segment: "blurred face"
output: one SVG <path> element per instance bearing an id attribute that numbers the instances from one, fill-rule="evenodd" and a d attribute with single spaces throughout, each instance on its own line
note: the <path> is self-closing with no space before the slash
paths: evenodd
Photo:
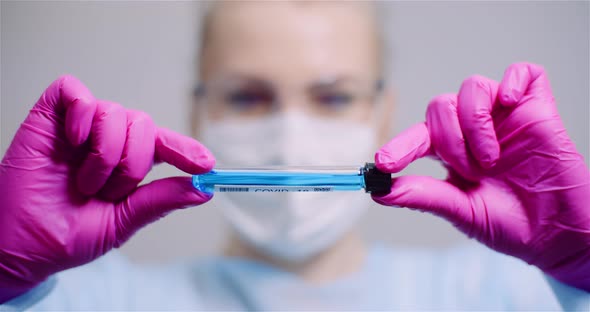
<path id="1" fill-rule="evenodd" d="M 358 2 L 345 3 L 337 2 L 298 3 L 292 2 L 223 2 L 214 7 L 207 26 L 201 58 L 202 104 L 206 110 L 201 112 L 210 120 L 260 118 L 274 114 L 294 111 L 312 116 L 356 122 L 369 122 L 375 105 L 380 73 L 380 50 L 372 8 L 369 4 Z"/>
<path id="2" fill-rule="evenodd" d="M 202 84 L 198 94 L 197 117 L 203 125 L 199 138 L 215 155 L 218 165 L 236 167 L 279 165 L 360 165 L 371 159 L 377 145 L 378 82 L 380 77 L 380 49 L 371 5 L 363 2 L 236 2 L 218 2 L 211 14 L 204 33 L 200 76 Z M 329 247 L 350 230 L 371 202 L 363 192 L 317 193 L 219 193 L 216 198 L 230 224 L 242 240 L 271 256 L 291 261 L 303 261 Z"/>

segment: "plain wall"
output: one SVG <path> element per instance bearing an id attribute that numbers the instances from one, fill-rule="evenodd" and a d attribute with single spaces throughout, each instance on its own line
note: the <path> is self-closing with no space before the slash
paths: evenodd
<path id="1" fill-rule="evenodd" d="M 194 55 L 197 42 L 198 4 L 191 2 L 82 2 L 17 2 L 1 1 L 1 67 L 0 152 L 4 154 L 18 126 L 46 86 L 62 73 L 71 73 L 85 82 L 97 97 L 118 102 L 129 108 L 144 110 L 150 114 L 157 124 L 190 135 L 189 117 L 190 93 L 194 80 Z M 394 78 L 398 99 L 395 115 L 396 133 L 423 119 L 428 100 L 439 93 L 456 92 L 463 79 L 476 72 L 498 80 L 509 63 L 523 60 L 543 64 L 548 71 L 560 112 L 570 135 L 587 162 L 589 155 L 589 3 L 584 1 L 574 2 L 408 2 L 382 3 L 392 13 L 387 26 L 387 35 L 393 41 Z M 142 230 L 123 247 L 123 251 L 136 261 L 164 261 L 176 257 L 208 254 L 217 251 L 224 237 L 225 227 L 213 201 L 205 205 L 176 212 Z M 440 248 L 467 240 L 447 223 L 432 216 L 404 209 L 375 206 L 362 222 L 362 229 L 367 238 L 397 246 L 403 245 L 424 246 Z M 406 172 L 444 177 L 444 171 L 434 162 L 419 161 Z M 180 173 L 169 166 L 158 166 L 151 172 L 146 181 Z"/>

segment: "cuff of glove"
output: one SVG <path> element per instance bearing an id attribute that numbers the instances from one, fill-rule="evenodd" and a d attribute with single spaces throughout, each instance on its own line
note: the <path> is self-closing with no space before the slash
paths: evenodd
<path id="1" fill-rule="evenodd" d="M 57 282 L 57 278 L 53 276 L 31 289 L 25 290 L 10 290 L 0 289 L 0 297 L 3 297 L 0 301 L 0 311 L 22 311 L 29 308 L 47 296 L 55 286 Z"/>
<path id="2" fill-rule="evenodd" d="M 550 271 L 544 271 L 547 275 L 558 281 L 562 283 L 579 289 L 590 293 L 590 256 L 585 258 L 589 258 L 588 262 L 582 263 L 578 262 L 567 267 L 560 268 Z"/>

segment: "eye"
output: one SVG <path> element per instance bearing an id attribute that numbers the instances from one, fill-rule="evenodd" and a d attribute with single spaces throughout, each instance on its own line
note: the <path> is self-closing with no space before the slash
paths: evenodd
<path id="1" fill-rule="evenodd" d="M 331 92 L 323 92 L 315 95 L 314 100 L 318 105 L 325 109 L 336 110 L 340 110 L 349 107 L 352 103 L 353 105 L 354 97 L 352 94 L 345 92 L 340 92 L 335 91 Z"/>
<path id="2" fill-rule="evenodd" d="M 234 109 L 238 111 L 245 111 L 259 109 L 262 107 L 270 106 L 273 101 L 273 96 L 269 92 L 262 90 L 237 90 L 228 93 L 225 97 L 225 101 L 227 105 Z"/>

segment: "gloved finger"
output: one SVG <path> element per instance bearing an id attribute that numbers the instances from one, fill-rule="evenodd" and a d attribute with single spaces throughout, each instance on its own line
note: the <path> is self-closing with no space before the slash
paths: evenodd
<path id="1" fill-rule="evenodd" d="M 205 173 L 209 171 L 214 167 L 215 159 L 209 150 L 199 142 L 193 139 L 164 128 L 159 128 L 156 130 L 155 153 L 155 161 L 158 162 L 162 161 L 168 163 L 189 174 L 196 174 Z"/>
<path id="2" fill-rule="evenodd" d="M 506 70 L 498 89 L 499 102 L 506 106 L 513 106 L 520 102 L 523 96 L 528 92 L 543 96 L 551 93 L 551 90 L 548 78 L 544 69 L 542 66 L 536 64 L 526 63 L 516 63 L 509 66 Z"/>
<path id="3" fill-rule="evenodd" d="M 127 119 L 127 133 L 126 138 L 119 164 L 116 167 L 100 192 L 101 196 L 111 201 L 120 199 L 131 193 L 145 177 L 153 165 L 156 127 L 150 116 L 140 111 L 126 110 Z"/>
<path id="4" fill-rule="evenodd" d="M 377 168 L 385 172 L 396 173 L 402 170 L 415 160 L 431 154 L 431 146 L 430 135 L 425 123 L 420 123 L 411 127 L 404 131 L 380 148 L 375 155 L 375 163 Z"/>
<path id="5" fill-rule="evenodd" d="M 429 103 L 426 115 L 427 125 L 431 140 L 431 147 L 434 153 L 447 165 L 457 171 L 461 176 L 470 181 L 478 181 L 481 174 L 479 167 L 467 149 L 457 113 L 457 96 L 454 94 L 444 94 L 436 97 Z"/>
<path id="6" fill-rule="evenodd" d="M 457 112 L 461 129 L 471 153 L 478 162 L 480 166 L 487 169 L 493 166 L 499 158 L 500 152 L 500 147 L 496 135 L 494 127 L 494 122 L 492 118 L 492 111 L 496 98 L 498 83 L 482 76 L 473 76 L 463 81 L 457 99 Z"/>
<path id="7" fill-rule="evenodd" d="M 55 80 L 44 92 L 33 109 L 47 112 L 65 117 L 65 131 L 66 137 L 72 145 L 77 146 L 81 144 L 87 140 L 91 130 L 92 122 L 97 106 L 96 100 L 92 94 L 85 85 L 72 75 L 64 75 Z"/>
<path id="8" fill-rule="evenodd" d="M 408 208 L 431 213 L 447 220 L 460 228 L 464 225 L 471 222 L 471 212 L 469 199 L 465 193 L 455 186 L 447 182 L 430 177 L 424 176 L 403 176 L 393 179 L 393 184 L 391 188 L 391 192 L 385 195 L 372 195 L 373 200 L 380 204 L 387 206 L 408 207 Z"/>
<path id="9" fill-rule="evenodd" d="M 164 216 L 173 210 L 190 206 L 203 204 L 212 198 L 213 194 L 202 193 L 195 189 L 192 184 L 190 177 L 173 177 L 154 181 L 138 188 L 124 201 L 116 208 L 115 215 L 115 226 L 117 233 L 117 242 L 115 247 L 118 247 L 140 228 Z"/>
<path id="10" fill-rule="evenodd" d="M 99 100 L 93 121 L 90 136 L 90 144 L 89 151 L 80 168 L 77 175 L 77 183 L 79 191 L 87 195 L 91 195 L 95 194 L 102 188 L 116 166 L 119 162 L 125 144 L 127 119 L 125 110 L 119 105 L 115 103 Z"/>

